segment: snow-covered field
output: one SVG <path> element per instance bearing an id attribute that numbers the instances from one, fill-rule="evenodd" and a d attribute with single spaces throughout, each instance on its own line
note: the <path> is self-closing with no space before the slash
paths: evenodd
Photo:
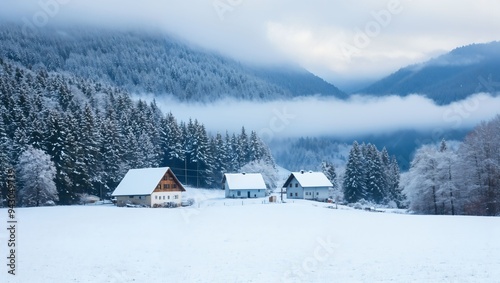
<path id="1" fill-rule="evenodd" d="M 173 209 L 121 208 L 110 206 L 86 206 L 27 208 L 17 209 L 18 226 L 17 237 L 18 250 L 16 276 L 7 275 L 7 264 L 0 265 L 0 282 L 266 282 L 498 282 L 500 278 L 500 218 L 473 217 L 425 216 L 369 212 L 344 208 L 332 210 L 317 202 L 299 201 L 277 204 L 262 204 L 263 200 L 224 200 L 221 191 L 190 191 L 191 196 L 196 198 L 200 203 L 191 207 Z M 0 254 L 6 264 L 6 229 L 0 235 L 1 244 Z M 7 209 L 0 209 L 0 215 L 6 225 Z"/>

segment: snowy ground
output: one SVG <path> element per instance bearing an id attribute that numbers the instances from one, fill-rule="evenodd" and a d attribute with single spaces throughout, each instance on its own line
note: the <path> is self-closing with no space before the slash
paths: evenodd
<path id="1" fill-rule="evenodd" d="M 0 265 L 0 282 L 240 282 L 498 282 L 500 275 L 500 218 L 431 216 L 421 216 L 370 212 L 348 209 L 330 209 L 319 203 L 304 201 L 298 201 L 281 204 L 263 204 L 263 200 L 224 200 L 222 191 L 189 191 L 191 195 L 199 200 L 199 204 L 192 207 L 172 209 L 120 208 L 108 205 L 34 208 L 17 209 L 18 227 L 18 264 L 15 277 L 7 274 L 6 264 Z M 6 263 L 6 231 L 2 228 L 0 255 Z M 0 215 L 6 225 L 7 209 L 0 209 Z"/>

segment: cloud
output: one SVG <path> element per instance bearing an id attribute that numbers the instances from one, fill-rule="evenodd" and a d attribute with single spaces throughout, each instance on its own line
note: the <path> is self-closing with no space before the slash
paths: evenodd
<path id="1" fill-rule="evenodd" d="M 355 1 L 339 0 L 335 1 L 319 0 L 304 1 L 266 0 L 195 0 L 185 1 L 163 0 L 90 0 L 86 1 L 70 0 L 4 0 L 0 14 L 1 18 L 33 22 L 38 14 L 38 20 L 43 19 L 43 14 L 48 15 L 47 22 L 73 22 L 120 26 L 151 26 L 158 27 L 198 45 L 224 53 L 239 60 L 257 63 L 274 63 L 289 61 L 300 64 L 316 74 L 340 86 L 363 79 L 373 80 L 384 76 L 406 65 L 422 62 L 437 54 L 465 44 L 487 42 L 499 39 L 496 27 L 500 25 L 500 17 L 496 14 L 500 7 L 500 2 L 493 0 L 434 1 L 428 0 L 363 0 Z M 346 45 L 354 47 L 352 55 L 345 56 Z M 365 36 L 369 39 L 364 42 L 360 39 Z"/>
<path id="2" fill-rule="evenodd" d="M 155 99 L 161 109 L 167 112 L 171 111 L 178 119 L 186 121 L 191 118 L 201 120 L 210 132 L 238 132 L 243 125 L 249 130 L 254 130 L 265 139 L 308 136 L 357 137 L 370 134 L 384 134 L 407 129 L 423 131 L 471 128 L 481 121 L 488 120 L 499 114 L 500 104 L 500 96 L 493 97 L 487 94 L 477 94 L 467 99 L 444 106 L 439 106 L 427 98 L 417 95 L 402 97 L 397 96 L 377 97 L 354 96 L 347 100 L 338 100 L 333 98 L 315 97 L 300 98 L 287 101 L 257 102 L 226 100 L 204 105 L 204 104 L 181 103 L 167 97 Z M 142 96 L 143 99 L 152 100 L 151 96 Z"/>

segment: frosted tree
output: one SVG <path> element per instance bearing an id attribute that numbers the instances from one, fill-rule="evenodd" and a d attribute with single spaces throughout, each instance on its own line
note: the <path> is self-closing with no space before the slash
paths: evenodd
<path id="1" fill-rule="evenodd" d="M 337 183 L 337 175 L 335 169 L 335 167 L 331 162 L 325 161 L 324 160 L 321 164 L 321 170 L 332 184 L 334 189 L 337 188 L 338 184 Z"/>
<path id="2" fill-rule="evenodd" d="M 7 134 L 4 122 L 2 117 L 3 111 L 0 111 L 0 206 L 2 203 L 2 196 L 5 196 L 7 194 L 6 183 L 6 172 L 7 168 L 11 168 L 12 164 L 10 154 L 12 151 L 11 142 Z M 0 110 L 4 109 L 2 105 Z"/>
<path id="3" fill-rule="evenodd" d="M 267 194 L 271 193 L 280 185 L 279 182 L 280 181 L 277 169 L 270 164 L 262 160 L 253 161 L 243 166 L 240 170 L 240 172 L 253 173 L 261 173 L 265 182 L 267 189 Z"/>
<path id="4" fill-rule="evenodd" d="M 407 175 L 407 179 L 404 185 L 404 192 L 407 197 L 410 204 L 410 209 L 418 213 L 429 214 L 438 214 L 438 205 L 437 192 L 438 188 L 437 173 L 438 164 L 436 159 L 437 151 L 434 146 L 425 145 L 418 149 L 412 162 L 411 163 L 410 169 Z"/>
<path id="5" fill-rule="evenodd" d="M 457 197 L 459 197 L 459 192 L 456 185 L 455 174 L 455 165 L 458 159 L 457 154 L 453 150 L 449 150 L 445 140 L 443 139 L 440 145 L 439 153 L 437 153 L 437 176 L 436 176 L 439 187 L 437 194 L 439 201 L 439 206 L 440 214 L 448 214 L 455 215 L 457 210 Z"/>
<path id="6" fill-rule="evenodd" d="M 461 182 L 456 183 L 462 188 L 461 190 L 467 195 L 464 205 L 464 211 L 466 214 L 494 216 L 500 214 L 500 116 L 498 114 L 492 121 L 479 124 L 466 138 L 459 150 L 459 170 L 457 177 L 461 178 Z"/>
<path id="7" fill-rule="evenodd" d="M 22 153 L 17 164 L 17 176 L 20 187 L 18 195 L 20 202 L 23 206 L 36 206 L 45 205 L 58 200 L 58 194 L 54 180 L 55 179 L 56 171 L 54 163 L 51 161 L 50 156 L 43 151 L 29 146 L 27 150 Z"/>

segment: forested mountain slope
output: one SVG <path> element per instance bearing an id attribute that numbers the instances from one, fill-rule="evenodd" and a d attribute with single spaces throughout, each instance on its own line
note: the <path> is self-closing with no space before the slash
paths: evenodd
<path id="1" fill-rule="evenodd" d="M 238 99 L 255 100 L 267 100 L 319 94 L 346 98 L 345 94 L 334 86 L 303 69 L 291 67 L 260 67 L 248 66 L 218 54 L 187 45 L 160 32 L 124 31 L 101 29 L 86 27 L 45 27 L 41 29 L 25 31 L 18 24 L 0 24 L 0 41 L 2 45 L 0 56 L 20 63 L 34 69 L 45 68 L 49 71 L 67 72 L 83 78 L 100 81 L 110 85 L 121 87 L 133 93 L 153 93 L 157 95 L 169 94 L 183 101 L 207 102 L 229 97 Z"/>

